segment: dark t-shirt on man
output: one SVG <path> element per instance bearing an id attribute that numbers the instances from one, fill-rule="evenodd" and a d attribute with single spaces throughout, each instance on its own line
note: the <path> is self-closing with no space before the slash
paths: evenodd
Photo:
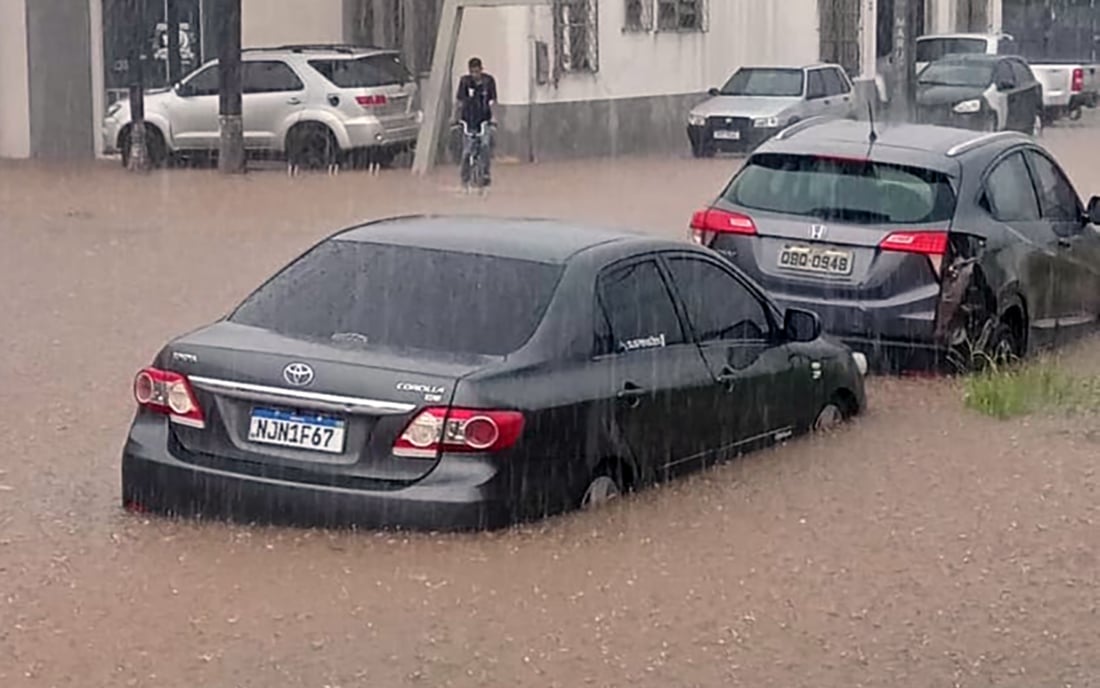
<path id="1" fill-rule="evenodd" d="M 483 122 L 492 121 L 491 103 L 496 101 L 497 97 L 495 80 L 491 75 L 482 72 L 480 80 L 476 80 L 469 74 L 463 76 L 460 80 L 456 97 L 457 102 L 461 105 L 460 118 L 473 128 L 478 128 Z"/>

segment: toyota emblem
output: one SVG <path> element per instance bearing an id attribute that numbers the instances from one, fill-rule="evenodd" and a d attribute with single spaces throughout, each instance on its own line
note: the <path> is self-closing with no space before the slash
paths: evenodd
<path id="1" fill-rule="evenodd" d="M 284 380 L 289 384 L 296 387 L 300 387 L 308 385 L 314 380 L 314 371 L 308 364 L 297 362 L 288 364 L 284 369 L 283 374 Z"/>
<path id="2" fill-rule="evenodd" d="M 823 239 L 827 230 L 827 226 L 820 224 L 814 224 L 810 226 L 809 235 L 812 240 L 819 240 Z"/>

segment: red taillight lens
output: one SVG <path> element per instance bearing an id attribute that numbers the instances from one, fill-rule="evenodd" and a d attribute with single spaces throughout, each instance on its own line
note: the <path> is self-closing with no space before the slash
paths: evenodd
<path id="1" fill-rule="evenodd" d="M 139 405 L 151 411 L 168 415 L 172 421 L 198 428 L 205 428 L 204 415 L 192 388 L 186 377 L 178 373 L 151 368 L 147 368 L 138 373 L 134 381 L 134 397 Z"/>
<path id="2" fill-rule="evenodd" d="M 757 231 L 755 224 L 751 217 L 742 214 L 711 208 L 707 208 L 694 213 L 690 225 L 693 241 L 705 246 L 710 246 L 718 234 L 727 233 L 750 235 L 755 235 Z"/>
<path id="3" fill-rule="evenodd" d="M 387 96 L 380 94 L 379 95 L 359 96 L 356 97 L 356 102 L 362 107 L 366 108 L 382 106 L 386 105 L 388 101 Z"/>
<path id="4" fill-rule="evenodd" d="M 512 411 L 491 411 L 455 408 L 432 407 L 424 410 L 411 421 L 394 444 L 393 453 L 397 456 L 415 458 L 435 458 L 440 451 L 451 452 L 496 452 L 512 447 L 522 434 L 525 419 L 521 413 Z"/>
<path id="5" fill-rule="evenodd" d="M 1084 89 L 1084 72 L 1083 68 L 1075 68 L 1072 73 L 1071 90 L 1072 93 L 1081 93 Z"/>
<path id="6" fill-rule="evenodd" d="M 944 255 L 946 254 L 948 242 L 948 233 L 943 231 L 898 231 L 889 233 L 880 243 L 880 248 L 887 251 L 904 252 L 918 254 L 927 256 L 931 262 L 934 273 L 939 277 Z"/>

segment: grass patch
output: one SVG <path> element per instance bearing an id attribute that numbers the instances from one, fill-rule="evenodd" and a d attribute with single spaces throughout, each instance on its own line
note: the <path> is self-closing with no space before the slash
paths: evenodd
<path id="1" fill-rule="evenodd" d="M 1004 419 L 1025 415 L 1041 410 L 1058 409 L 1069 411 L 1089 411 L 1100 410 L 1100 377 L 1078 378 L 1049 361 L 1038 361 L 1027 365 L 1004 367 L 991 366 L 985 371 L 969 376 L 966 380 L 965 402 L 968 407 L 995 418 Z"/>

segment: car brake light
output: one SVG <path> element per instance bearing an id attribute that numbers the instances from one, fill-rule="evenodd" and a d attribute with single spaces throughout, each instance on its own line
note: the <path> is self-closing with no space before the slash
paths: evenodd
<path id="1" fill-rule="evenodd" d="M 440 451 L 469 453 L 474 452 L 498 452 L 512 447 L 523 433 L 524 417 L 522 413 L 511 411 L 492 411 L 456 408 L 432 407 L 422 411 L 408 424 L 395 443 L 393 449 L 394 456 L 413 458 L 435 458 Z"/>
<path id="2" fill-rule="evenodd" d="M 201 429 L 205 427 L 204 415 L 192 388 L 186 377 L 176 372 L 161 370 L 149 367 L 139 372 L 135 378 L 133 391 L 135 399 L 140 406 L 148 410 L 166 415 L 174 422 Z"/>
<path id="3" fill-rule="evenodd" d="M 755 235 L 757 231 L 755 224 L 751 217 L 738 213 L 709 208 L 694 212 L 690 226 L 692 233 L 692 238 L 695 243 L 709 247 L 718 234 L 727 233 L 747 235 Z"/>
<path id="4" fill-rule="evenodd" d="M 886 251 L 905 252 L 928 256 L 937 279 L 940 275 L 943 259 L 946 253 L 948 241 L 948 233 L 944 231 L 898 231 L 889 233 L 880 243 L 880 248 Z"/>
<path id="5" fill-rule="evenodd" d="M 1072 73 L 1071 90 L 1072 93 L 1081 93 L 1084 89 L 1084 68 L 1075 68 Z"/>
<path id="6" fill-rule="evenodd" d="M 362 107 L 367 108 L 387 105 L 388 100 L 386 95 L 378 94 L 380 95 L 361 96 L 357 96 L 355 100 Z"/>

